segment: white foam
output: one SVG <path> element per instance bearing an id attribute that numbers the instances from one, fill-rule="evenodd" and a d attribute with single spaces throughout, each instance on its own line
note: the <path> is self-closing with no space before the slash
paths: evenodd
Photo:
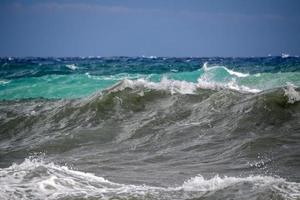
<path id="1" fill-rule="evenodd" d="M 292 104 L 296 102 L 300 101 L 300 93 L 295 90 L 296 88 L 296 86 L 292 85 L 294 84 L 288 83 L 287 84 L 286 88 L 284 88 L 285 96 L 289 97 L 288 98 L 288 103 L 291 103 Z"/>
<path id="2" fill-rule="evenodd" d="M 260 77 L 261 75 L 261 73 L 258 73 L 253 75 L 256 77 Z"/>
<path id="3" fill-rule="evenodd" d="M 229 89 L 243 92 L 256 93 L 262 91 L 254 88 L 250 88 L 246 86 L 242 85 L 238 85 L 236 81 L 236 78 L 243 78 L 249 76 L 249 74 L 246 74 L 228 69 L 226 67 L 222 66 L 218 66 L 208 67 L 208 63 L 206 61 L 203 65 L 202 69 L 204 70 L 204 74 L 198 78 L 198 82 L 197 86 L 198 88 L 213 89 Z M 211 74 L 206 74 L 210 71 L 217 69 L 222 69 L 229 73 L 230 75 L 235 76 L 230 79 L 230 81 L 226 82 L 216 82 L 211 76 Z"/>
<path id="4" fill-rule="evenodd" d="M 26 159 L 22 164 L 14 164 L 7 168 L 0 169 L 0 180 L 1 184 L 0 191 L 0 199 L 54 199 L 66 197 L 76 197 L 89 198 L 87 197 L 107 198 L 130 195 L 137 196 L 144 196 L 149 194 L 158 196 L 165 195 L 172 200 L 172 195 L 176 192 L 184 191 L 189 193 L 192 192 L 204 192 L 203 194 L 207 192 L 219 190 L 229 187 L 235 187 L 236 184 L 245 183 L 250 183 L 249 190 L 253 190 L 252 186 L 257 187 L 267 187 L 277 191 L 284 196 L 290 198 L 295 199 L 300 197 L 300 183 L 288 182 L 284 179 L 267 176 L 230 177 L 221 177 L 217 175 L 209 179 L 205 179 L 203 176 L 199 175 L 184 182 L 181 186 L 173 187 L 155 187 L 144 185 L 130 185 L 115 183 L 93 174 L 73 170 L 65 166 L 60 166 L 53 163 L 47 163 L 40 159 Z"/>
<path id="5" fill-rule="evenodd" d="M 199 175 L 195 177 L 194 177 L 189 180 L 184 182 L 181 188 L 187 191 L 208 191 L 219 190 L 235 184 L 237 183 L 248 182 L 261 186 L 266 185 L 285 182 L 285 180 L 281 178 L 277 178 L 265 176 L 259 176 L 239 177 L 228 177 L 226 176 L 222 178 L 221 177 L 217 175 L 210 179 L 205 179 L 203 176 Z"/>
<path id="6" fill-rule="evenodd" d="M 156 56 L 150 56 L 143 55 L 140 57 L 144 58 L 155 59 L 158 57 Z"/>
<path id="7" fill-rule="evenodd" d="M 165 77 L 163 77 L 160 82 L 153 82 L 146 80 L 148 79 L 140 78 L 136 80 L 125 79 L 120 83 L 122 84 L 118 83 L 116 86 L 112 86 L 113 89 L 108 89 L 111 91 L 118 91 L 123 90 L 126 88 L 133 88 L 131 89 L 144 88 L 158 90 L 166 90 L 170 92 L 173 94 L 179 93 L 180 94 L 195 94 L 198 88 L 199 89 L 209 89 L 214 90 L 227 89 L 250 93 L 256 93 L 261 91 L 261 90 L 250 88 L 246 86 L 240 85 L 239 85 L 233 80 L 229 82 L 225 83 L 220 83 L 211 81 L 204 78 L 199 78 L 197 83 L 175 80 L 171 80 Z"/>
<path id="8" fill-rule="evenodd" d="M 86 198 L 89 197 L 102 197 L 119 194 L 119 195 L 132 193 L 142 195 L 149 191 L 160 190 L 156 187 L 139 186 L 114 183 L 90 173 L 86 173 L 70 169 L 65 166 L 59 166 L 52 163 L 46 163 L 42 160 L 38 159 L 25 159 L 25 161 L 19 165 L 15 164 L 7 168 L 0 169 L 0 182 L 2 183 L 0 189 L 0 199 L 11 199 L 12 197 L 24 199 L 47 199 L 55 199 L 67 196 L 78 196 Z"/>
<path id="9" fill-rule="evenodd" d="M 67 64 L 66 67 L 72 70 L 75 70 L 79 68 L 74 64 Z"/>
<path id="10" fill-rule="evenodd" d="M 225 67 L 224 68 L 229 74 L 239 77 L 245 77 L 249 76 L 249 74 L 245 74 L 240 72 L 238 72 L 228 69 Z"/>
<path id="11" fill-rule="evenodd" d="M 133 89 L 143 87 L 141 88 L 145 88 L 157 90 L 167 90 L 171 92 L 171 94 L 179 93 L 184 94 L 194 94 L 197 88 L 196 84 L 191 82 L 174 80 L 170 80 L 165 77 L 163 77 L 160 82 L 151 82 L 145 79 L 141 78 L 136 80 L 132 80 L 126 79 L 122 82 L 121 87 L 116 88 L 119 90 L 122 90 L 126 88 L 131 88 Z"/>
<path id="12" fill-rule="evenodd" d="M 248 72 L 247 74 L 239 72 L 234 71 L 227 68 L 223 66 L 218 66 L 208 67 L 208 62 L 206 62 L 202 65 L 204 66 L 202 67 L 204 71 L 209 71 L 215 69 L 221 68 L 228 72 L 231 75 L 239 77 L 245 77 L 249 76 Z"/>
<path id="13" fill-rule="evenodd" d="M 88 78 L 96 80 L 105 80 L 120 81 L 126 79 L 136 79 L 140 78 L 145 77 L 145 75 L 137 74 L 132 74 L 122 73 L 114 75 L 110 75 L 100 76 L 90 75 L 88 72 L 84 74 L 87 75 Z"/>
<path id="14" fill-rule="evenodd" d="M 251 184 L 253 188 L 258 188 L 267 187 L 280 193 L 284 198 L 289 199 L 298 199 L 300 196 L 300 183 L 289 182 L 282 178 L 277 178 L 269 176 L 263 176 L 255 175 L 257 176 L 239 177 L 226 177 L 228 176 L 221 177 L 217 175 L 210 179 L 205 179 L 203 176 L 199 175 L 184 182 L 182 186 L 177 189 L 182 189 L 186 191 L 198 191 L 205 192 L 212 191 L 221 190 L 228 187 L 243 183 L 247 183 Z"/>
<path id="15" fill-rule="evenodd" d="M 204 78 L 200 78 L 199 77 L 197 86 L 198 88 L 209 89 L 215 90 L 224 89 L 229 89 L 242 92 L 253 93 L 257 93 L 262 91 L 258 89 L 256 89 L 250 88 L 246 86 L 240 85 L 238 85 L 234 79 L 226 83 L 220 83 L 211 81 Z"/>
<path id="16" fill-rule="evenodd" d="M 182 94 L 195 94 L 197 89 L 210 89 L 214 90 L 225 89 L 229 89 L 239 91 L 241 92 L 254 93 L 260 92 L 261 90 L 237 84 L 234 78 L 228 82 L 216 82 L 206 74 L 209 70 L 221 68 L 225 70 L 230 74 L 236 77 L 245 77 L 250 74 L 245 74 L 238 72 L 233 71 L 221 66 L 208 67 L 208 62 L 204 62 L 202 69 L 204 70 L 204 74 L 199 77 L 197 83 L 175 80 L 171 80 L 166 77 L 163 77 L 160 82 L 152 82 L 144 78 L 139 78 L 139 76 L 137 80 L 130 80 L 131 77 L 125 78 L 122 83 L 112 87 L 114 89 L 110 91 L 122 90 L 126 88 L 130 88 L 134 89 L 139 87 L 158 90 L 167 90 L 171 92 L 171 94 L 179 93 Z M 125 77 L 122 77 L 119 80 L 123 79 Z M 90 75 L 87 76 L 91 77 Z"/>
<path id="17" fill-rule="evenodd" d="M 171 92 L 171 94 L 179 93 L 182 94 L 194 94 L 199 89 L 210 89 L 214 90 L 225 89 L 229 89 L 239 91 L 241 92 L 254 93 L 260 92 L 261 90 L 253 88 L 248 87 L 243 85 L 239 85 L 236 81 L 235 78 L 245 77 L 249 74 L 245 74 L 231 70 L 230 70 L 225 67 L 216 66 L 212 67 L 208 67 L 206 61 L 203 65 L 204 74 L 200 75 L 196 83 L 182 80 L 175 80 L 169 79 L 164 75 L 160 81 L 161 82 L 153 82 L 149 80 L 152 75 L 130 74 L 119 74 L 108 76 L 93 76 L 86 72 L 88 78 L 99 80 L 103 80 L 122 81 L 122 82 L 115 85 L 108 89 L 110 91 L 122 90 L 126 88 L 130 88 L 134 89 L 139 88 L 144 88 L 158 90 L 166 90 Z M 219 68 L 227 71 L 227 72 L 234 77 L 229 77 L 232 81 L 222 82 L 215 82 L 208 72 L 213 69 L 219 69 Z M 173 73 L 178 71 L 172 70 Z"/>
<path id="18" fill-rule="evenodd" d="M 286 58 L 290 57 L 290 55 L 285 53 L 282 53 L 281 56 L 282 58 Z"/>
<path id="19" fill-rule="evenodd" d="M 10 83 L 10 81 L 4 80 L 0 80 L 0 85 L 4 85 Z"/>
<path id="20" fill-rule="evenodd" d="M 202 67 L 204 71 L 208 71 L 209 70 L 208 66 L 208 62 L 205 62 Z"/>

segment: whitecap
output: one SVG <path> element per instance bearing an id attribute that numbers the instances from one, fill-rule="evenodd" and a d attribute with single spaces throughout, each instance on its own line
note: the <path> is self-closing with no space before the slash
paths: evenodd
<path id="1" fill-rule="evenodd" d="M 197 83 L 189 82 L 182 80 L 175 80 L 169 79 L 165 76 L 158 82 L 152 82 L 144 78 L 139 78 L 135 80 L 125 79 L 108 89 L 110 92 L 123 90 L 126 88 L 133 88 L 131 89 L 143 88 L 157 90 L 164 90 L 169 91 L 172 95 L 177 93 L 182 94 L 195 94 L 198 89 L 209 89 L 213 90 L 226 89 L 236 90 L 237 91 L 251 93 L 256 93 L 261 91 L 261 90 L 237 84 L 234 79 L 232 81 L 224 83 L 219 82 L 215 82 L 204 77 L 199 78 Z"/>
<path id="2" fill-rule="evenodd" d="M 253 75 L 256 77 L 260 77 L 261 75 L 261 73 L 258 73 Z"/>
<path id="3" fill-rule="evenodd" d="M 205 62 L 202 67 L 204 71 L 207 71 L 205 72 L 212 70 L 212 69 L 216 69 L 220 68 L 225 70 L 226 71 L 231 75 L 239 77 L 246 77 L 250 75 L 247 73 L 235 72 L 237 71 L 231 70 L 223 66 L 218 66 L 208 67 L 208 62 Z"/>
<path id="4" fill-rule="evenodd" d="M 206 61 L 201 68 L 204 70 L 204 74 L 203 74 L 198 78 L 198 82 L 197 86 L 198 88 L 211 89 L 229 89 L 244 92 L 256 93 L 261 91 L 261 90 L 254 88 L 250 88 L 246 86 L 242 85 L 239 85 L 236 81 L 235 77 L 239 78 L 243 78 L 249 76 L 249 74 L 238 72 L 231 70 L 223 66 L 216 66 L 208 67 L 208 63 Z M 209 74 L 206 74 L 210 71 L 215 69 L 222 69 L 226 71 L 228 73 L 233 76 L 229 81 L 221 82 L 213 80 Z"/>
<path id="5" fill-rule="evenodd" d="M 282 58 L 286 58 L 290 57 L 290 55 L 285 53 L 282 53 L 281 56 Z"/>
<path id="6" fill-rule="evenodd" d="M 139 78 L 136 80 L 125 79 L 122 83 L 122 87 L 116 87 L 121 90 L 125 88 L 129 88 L 144 87 L 149 89 L 162 90 L 167 90 L 171 92 L 171 94 L 179 93 L 182 94 L 194 94 L 197 89 L 210 89 L 214 90 L 219 89 L 230 89 L 238 91 L 245 92 L 256 93 L 261 91 L 261 90 L 241 85 L 238 85 L 234 79 L 228 82 L 216 82 L 208 78 L 204 74 L 198 78 L 198 83 L 189 82 L 182 80 L 173 80 L 169 79 L 165 76 L 158 82 L 152 82 L 144 78 Z M 245 77 L 250 74 L 245 74 L 231 70 L 230 70 L 225 67 L 213 66 L 215 67 L 208 67 L 208 62 L 204 62 L 203 67 L 204 73 L 213 69 L 221 68 L 225 70 L 230 74 L 239 77 Z"/>
<path id="7" fill-rule="evenodd" d="M 245 77 L 249 76 L 249 74 L 245 74 L 240 72 L 238 72 L 228 69 L 225 67 L 224 68 L 229 74 L 239 77 Z"/>
<path id="8" fill-rule="evenodd" d="M 285 179 L 265 176 L 259 176 L 239 177 L 226 177 L 228 176 L 221 177 L 218 175 L 215 176 L 210 179 L 205 179 L 203 176 L 199 175 L 197 176 L 192 178 L 184 182 L 182 186 L 180 187 L 184 190 L 189 191 L 208 191 L 219 190 L 235 184 L 237 183 L 246 182 L 250 182 L 260 186 L 272 184 L 285 182 Z"/>
<path id="9" fill-rule="evenodd" d="M 257 188 L 268 187 L 280 193 L 284 198 L 289 199 L 298 199 L 300 196 L 300 183 L 293 182 L 289 182 L 282 178 L 269 176 L 251 175 L 247 177 L 226 177 L 228 176 L 221 177 L 217 175 L 210 179 L 205 179 L 203 176 L 199 175 L 184 182 L 182 186 L 177 189 L 182 189 L 186 191 L 200 191 L 204 192 L 220 190 L 237 184 L 246 183 L 253 185 L 254 189 Z"/>
<path id="10" fill-rule="evenodd" d="M 122 81 L 122 83 L 118 88 L 117 86 L 117 90 L 122 90 L 126 88 L 133 88 L 131 89 L 140 88 L 144 88 L 158 90 L 166 90 L 171 92 L 171 94 L 179 93 L 182 94 L 194 94 L 197 88 L 196 84 L 191 82 L 174 80 L 167 79 L 166 77 L 163 77 L 160 82 L 152 82 L 142 78 L 135 80 L 126 79 Z"/>
<path id="11" fill-rule="evenodd" d="M 288 98 L 288 103 L 291 103 L 292 104 L 296 102 L 300 101 L 300 93 L 295 90 L 296 88 L 297 87 L 290 83 L 287 83 L 287 85 L 284 89 L 285 96 L 289 97 Z"/>
<path id="12" fill-rule="evenodd" d="M 67 64 L 66 67 L 72 70 L 75 70 L 79 68 L 74 64 Z"/>
<path id="13" fill-rule="evenodd" d="M 4 85 L 10 83 L 10 81 L 6 80 L 0 80 L 0 85 Z"/>
<path id="14" fill-rule="evenodd" d="M 238 85 L 234 79 L 232 81 L 225 83 L 220 83 L 211 81 L 204 78 L 200 78 L 199 77 L 197 86 L 198 88 L 209 89 L 215 90 L 224 89 L 229 89 L 242 92 L 256 93 L 261 92 L 261 90 L 253 88 L 250 88 L 246 86 L 240 85 Z"/>

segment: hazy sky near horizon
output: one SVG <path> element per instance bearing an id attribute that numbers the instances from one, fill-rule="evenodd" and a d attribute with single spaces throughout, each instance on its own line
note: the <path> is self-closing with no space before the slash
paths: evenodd
<path id="1" fill-rule="evenodd" d="M 300 55 L 300 0 L 294 0 L 184 0 L 76 0 L 72 1 L 68 0 L 0 0 L 0 56 L 143 56 L 247 56 L 265 56 L 269 54 L 276 55 L 283 53 L 294 55 Z"/>

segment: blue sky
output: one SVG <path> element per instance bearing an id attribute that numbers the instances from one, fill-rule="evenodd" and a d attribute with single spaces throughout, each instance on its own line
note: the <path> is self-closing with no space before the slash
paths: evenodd
<path id="1" fill-rule="evenodd" d="M 1 0 L 0 5 L 0 56 L 143 56 L 235 56 L 257 56 L 278 55 L 284 52 L 293 55 L 300 55 L 300 0 L 294 0 L 159 0 L 76 0 L 72 1 L 68 0 L 26 0 Z"/>

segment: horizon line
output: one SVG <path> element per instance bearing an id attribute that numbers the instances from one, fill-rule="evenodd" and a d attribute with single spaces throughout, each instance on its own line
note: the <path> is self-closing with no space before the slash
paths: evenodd
<path id="1" fill-rule="evenodd" d="M 90 59 L 113 58 L 142 58 L 153 59 L 168 58 L 166 59 L 173 58 L 269 58 L 273 57 L 290 58 L 299 58 L 299 55 L 291 55 L 282 53 L 281 55 L 276 55 L 256 56 L 147 56 L 141 55 L 143 56 L 126 56 L 122 55 L 110 56 L 0 56 L 0 59 L 17 59 L 36 58 L 52 58 L 56 59 L 65 58 L 75 58 L 86 59 Z"/>

